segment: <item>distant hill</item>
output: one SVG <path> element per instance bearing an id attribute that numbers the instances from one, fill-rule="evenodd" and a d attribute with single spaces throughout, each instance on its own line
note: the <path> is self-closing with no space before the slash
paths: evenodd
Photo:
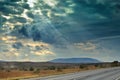
<path id="1" fill-rule="evenodd" d="M 55 59 L 48 62 L 59 63 L 100 63 L 100 61 L 96 59 L 90 58 L 57 58 L 59 59 Z"/>
<path id="2" fill-rule="evenodd" d="M 0 61 L 1 62 L 5 62 L 7 61 L 1 60 Z"/>

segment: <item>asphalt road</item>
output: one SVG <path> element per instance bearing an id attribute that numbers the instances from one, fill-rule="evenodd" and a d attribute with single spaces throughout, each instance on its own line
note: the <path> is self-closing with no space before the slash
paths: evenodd
<path id="1" fill-rule="evenodd" d="M 117 68 L 112 68 L 102 69 L 92 70 L 79 72 L 66 74 L 58 75 L 51 76 L 45 77 L 32 78 L 28 79 L 21 79 L 24 80 L 120 80 L 120 67 L 115 67 Z"/>

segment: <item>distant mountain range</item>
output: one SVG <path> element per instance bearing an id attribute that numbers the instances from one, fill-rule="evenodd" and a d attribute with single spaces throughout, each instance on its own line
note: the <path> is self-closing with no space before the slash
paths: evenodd
<path id="1" fill-rule="evenodd" d="M 98 63 L 102 62 L 96 59 L 90 58 L 57 58 L 59 59 L 55 59 L 48 62 L 59 63 Z"/>

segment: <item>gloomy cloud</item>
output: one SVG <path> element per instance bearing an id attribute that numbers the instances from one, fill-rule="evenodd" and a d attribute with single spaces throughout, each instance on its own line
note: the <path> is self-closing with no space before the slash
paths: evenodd
<path id="1" fill-rule="evenodd" d="M 114 56 L 115 58 L 116 56 L 116 60 L 120 60 L 117 56 L 119 56 L 120 46 L 119 40 L 120 38 L 120 5 L 120 1 L 118 0 L 65 0 L 64 2 L 61 0 L 31 0 L 21 1 L 23 0 L 12 1 L 12 5 L 10 2 L 6 2 L 6 0 L 2 0 L 1 2 L 0 0 L 0 14 L 1 12 L 0 19 L 0 59 L 5 60 L 18 60 L 24 61 L 28 60 L 35 61 L 46 61 L 54 58 L 63 57 L 88 57 L 97 58 L 100 60 L 110 61 L 115 60 Z M 106 58 L 105 56 L 107 56 L 107 60 Z"/>

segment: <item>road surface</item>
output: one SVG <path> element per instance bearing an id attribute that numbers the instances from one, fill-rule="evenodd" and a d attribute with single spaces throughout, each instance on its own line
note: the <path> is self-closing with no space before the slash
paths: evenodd
<path id="1" fill-rule="evenodd" d="M 93 70 L 85 71 L 73 73 L 58 75 L 57 75 L 45 77 L 32 78 L 28 79 L 21 79 L 24 80 L 120 80 L 120 67 L 117 67 L 113 68 L 101 69 Z"/>

